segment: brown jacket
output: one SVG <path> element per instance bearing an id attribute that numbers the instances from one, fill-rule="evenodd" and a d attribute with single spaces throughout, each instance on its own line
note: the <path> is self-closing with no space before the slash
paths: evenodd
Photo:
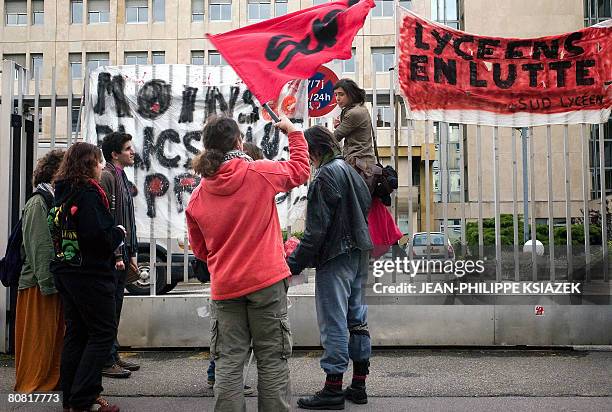
<path id="1" fill-rule="evenodd" d="M 345 107 L 341 112 L 340 123 L 333 133 L 336 139 L 339 143 L 344 139 L 343 155 L 346 161 L 354 167 L 359 163 L 367 167 L 376 163 L 376 160 L 373 147 L 372 132 L 372 124 L 369 110 L 362 104 L 357 105 Z"/>

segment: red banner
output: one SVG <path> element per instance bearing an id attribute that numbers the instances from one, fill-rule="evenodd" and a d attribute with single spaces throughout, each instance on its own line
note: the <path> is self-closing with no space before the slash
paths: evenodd
<path id="1" fill-rule="evenodd" d="M 399 27 L 398 48 L 399 83 L 414 119 L 489 125 L 521 127 L 551 124 L 601 123 L 608 120 L 612 103 L 612 21 L 562 35 L 528 39 L 487 37 L 469 34 L 425 20 L 401 8 Z"/>
<path id="2" fill-rule="evenodd" d="M 334 59 L 350 59 L 353 38 L 362 26 L 371 8 L 375 6 L 374 0 L 343 0 L 323 4 L 217 35 L 206 35 L 209 39 L 261 103 L 276 99 L 285 83 L 293 79 L 307 79 L 315 73 L 320 65 Z"/>

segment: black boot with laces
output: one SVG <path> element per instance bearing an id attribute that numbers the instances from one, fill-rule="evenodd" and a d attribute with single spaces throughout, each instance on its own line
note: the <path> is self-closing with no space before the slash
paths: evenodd
<path id="1" fill-rule="evenodd" d="M 300 408 L 312 410 L 343 410 L 345 406 L 345 395 L 342 389 L 342 374 L 328 374 L 327 377 L 324 388 L 316 393 L 315 395 L 301 398 L 299 398 L 297 403 Z"/>

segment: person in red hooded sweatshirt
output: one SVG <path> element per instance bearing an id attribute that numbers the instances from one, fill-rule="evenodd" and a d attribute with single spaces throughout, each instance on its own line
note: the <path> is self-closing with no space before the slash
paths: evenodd
<path id="1" fill-rule="evenodd" d="M 288 362 L 292 344 L 287 312 L 287 294 L 290 272 L 286 263 L 275 196 L 303 184 L 308 180 L 310 171 L 307 145 L 303 135 L 285 116 L 275 126 L 288 135 L 290 160 L 286 161 L 253 160 L 243 152 L 241 134 L 236 121 L 227 117 L 213 117 L 208 120 L 203 131 L 204 151 L 193 160 L 194 171 L 204 177 L 192 194 L 186 212 L 190 243 L 196 257 L 206 262 L 211 274 L 211 331 L 210 354 L 216 362 L 215 411 L 245 411 L 246 407 L 243 391 L 243 371 L 251 341 L 257 359 L 258 375 L 258 409 L 264 411 L 289 411 L 290 390 Z"/>

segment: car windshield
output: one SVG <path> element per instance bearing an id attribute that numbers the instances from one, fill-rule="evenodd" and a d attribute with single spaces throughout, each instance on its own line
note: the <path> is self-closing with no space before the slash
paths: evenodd
<path id="1" fill-rule="evenodd" d="M 444 235 L 440 234 L 430 234 L 430 245 L 439 246 L 444 245 Z M 413 243 L 414 246 L 427 246 L 427 234 L 419 234 L 414 236 Z"/>

